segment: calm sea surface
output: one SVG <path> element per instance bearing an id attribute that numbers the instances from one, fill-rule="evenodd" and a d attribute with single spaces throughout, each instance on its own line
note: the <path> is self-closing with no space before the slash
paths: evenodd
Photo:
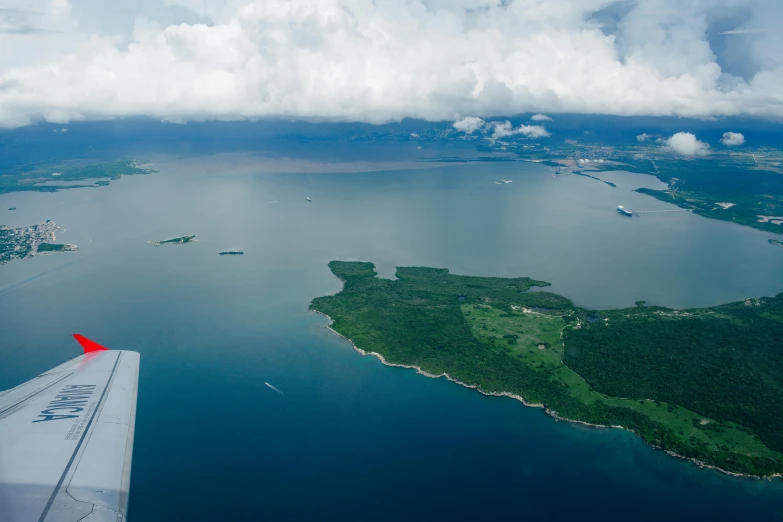
<path id="1" fill-rule="evenodd" d="M 674 208 L 630 190 L 639 186 L 660 187 L 654 178 L 624 173 L 599 174 L 619 187 L 573 175 L 556 178 L 542 166 L 516 163 L 484 163 L 392 172 L 308 174 L 257 173 L 228 156 L 157 161 L 160 174 L 125 178 L 104 188 L 0 195 L 0 224 L 21 225 L 51 219 L 67 229 L 57 239 L 80 245 L 80 252 L 18 261 L 0 267 L 0 390 L 17 384 L 79 353 L 69 333 L 80 332 L 112 348 L 136 350 L 142 354 L 130 507 L 132 521 L 299 520 L 586 520 L 782 520 L 783 482 L 743 480 L 699 468 L 652 449 L 627 432 L 569 425 L 510 399 L 486 397 L 441 379 L 430 379 L 362 357 L 325 328 L 326 319 L 307 311 L 309 300 L 341 289 L 326 265 L 331 259 L 374 260 L 382 276 L 391 277 L 397 264 L 445 267 L 463 275 L 527 276 L 551 281 L 555 290 L 585 307 L 630 307 L 636 299 L 673 307 L 705 306 L 783 291 L 783 249 L 767 244 L 768 234 L 682 212 L 650 214 L 628 220 L 614 212 L 618 203 L 637 211 Z M 196 233 L 196 244 L 153 247 L 145 241 Z M 243 249 L 245 256 L 218 256 L 218 250 Z"/>

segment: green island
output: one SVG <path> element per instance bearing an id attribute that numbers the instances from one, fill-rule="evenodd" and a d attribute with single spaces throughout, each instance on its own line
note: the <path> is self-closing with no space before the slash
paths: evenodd
<path id="1" fill-rule="evenodd" d="M 59 190 L 67 189 L 105 186 L 124 175 L 142 175 L 159 172 L 149 165 L 135 160 L 123 160 L 97 162 L 86 160 L 72 160 L 60 162 L 39 163 L 19 166 L 14 169 L 0 173 L 0 194 L 21 191 L 55 192 Z M 91 184 L 81 184 L 76 182 L 90 180 Z"/>
<path id="2" fill-rule="evenodd" d="M 624 427 L 654 446 L 676 455 L 730 473 L 758 477 L 780 476 L 783 467 L 783 294 L 701 309 L 678 310 L 649 306 L 640 300 L 630 309 L 593 311 L 574 306 L 568 298 L 532 288 L 550 284 L 528 278 L 471 277 L 450 274 L 446 269 L 398 267 L 395 280 L 377 278 L 373 263 L 332 261 L 329 268 L 345 285 L 337 295 L 314 298 L 310 307 L 332 319 L 330 328 L 351 341 L 360 352 L 377 354 L 387 364 L 413 367 L 430 376 L 443 376 L 492 395 L 508 395 L 543 408 L 557 418 L 599 426 Z"/>
<path id="3" fill-rule="evenodd" d="M 56 239 L 55 234 L 59 228 L 51 219 L 39 224 L 15 228 L 0 226 L 0 264 L 4 264 L 12 260 L 28 258 L 38 255 L 45 255 L 53 253 L 77 251 L 79 246 L 70 244 L 60 244 L 50 243 Z"/>
<path id="4" fill-rule="evenodd" d="M 42 254 L 47 253 L 51 253 L 71 251 L 77 250 L 72 245 L 66 244 L 59 244 L 43 243 L 38 245 L 37 252 Z"/>
<path id="5" fill-rule="evenodd" d="M 187 243 L 196 242 L 197 240 L 195 235 L 191 235 L 187 236 L 183 236 L 164 240 L 157 241 L 153 241 L 149 242 L 149 243 L 155 246 L 160 246 L 166 244 L 183 244 Z"/>

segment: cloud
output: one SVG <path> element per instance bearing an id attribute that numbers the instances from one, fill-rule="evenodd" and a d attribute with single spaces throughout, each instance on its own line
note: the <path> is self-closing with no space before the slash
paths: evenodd
<path id="1" fill-rule="evenodd" d="M 35 6 L 36 0 L 30 0 L 32 6 L 13 0 L 4 0 L 4 6 L 0 8 L 0 34 L 19 35 L 29 35 L 39 33 L 45 33 L 65 31 L 75 29 L 73 22 L 69 17 L 70 3 L 60 0 L 53 0 L 41 6 Z M 13 3 L 19 3 L 19 6 L 14 6 Z"/>
<path id="2" fill-rule="evenodd" d="M 530 119 L 533 121 L 539 122 L 544 121 L 552 121 L 552 118 L 544 114 L 534 114 Z"/>
<path id="3" fill-rule="evenodd" d="M 722 35 L 734 35 L 755 34 L 764 33 L 768 31 L 767 29 L 758 29 L 748 28 L 746 29 L 739 29 L 726 31 L 719 33 Z"/>
<path id="4" fill-rule="evenodd" d="M 123 10 L 104 0 L 4 0 L 0 16 L 0 126 L 18 126 L 41 120 L 62 122 L 144 115 L 174 122 L 282 117 L 294 119 L 383 122 L 412 117 L 430 120 L 453 120 L 464 113 L 483 118 L 500 115 L 565 112 L 696 117 L 749 116 L 783 118 L 783 39 L 777 26 L 783 17 L 781 0 L 636 0 L 622 3 L 622 9 L 608 9 L 615 4 L 607 0 L 150 0 L 118 3 L 134 7 Z M 732 39 L 732 46 L 711 43 L 720 33 L 744 35 Z M 749 64 L 739 77 L 726 64 Z"/>
<path id="5" fill-rule="evenodd" d="M 523 135 L 529 138 L 536 138 L 547 137 L 551 135 L 543 126 L 527 125 L 522 125 L 518 128 L 514 129 L 509 121 L 503 122 L 495 122 L 491 123 L 492 133 L 490 137 L 493 140 L 501 139 L 515 135 Z"/>
<path id="6" fill-rule="evenodd" d="M 468 116 L 454 122 L 453 125 L 454 128 L 459 131 L 469 135 L 483 128 L 486 122 L 482 119 L 477 117 L 472 117 Z"/>
<path id="7" fill-rule="evenodd" d="M 745 144 L 745 138 L 743 134 L 735 132 L 724 132 L 721 142 L 727 146 L 737 146 Z"/>
<path id="8" fill-rule="evenodd" d="M 636 140 L 639 142 L 644 142 L 648 141 L 653 138 L 652 136 L 645 133 L 641 134 L 636 136 Z"/>
<path id="9" fill-rule="evenodd" d="M 551 135 L 543 126 L 535 125 L 521 125 L 514 129 L 510 121 L 498 122 L 487 122 L 481 118 L 477 117 L 468 116 L 454 122 L 452 126 L 458 131 L 470 135 L 478 131 L 487 132 L 491 132 L 490 139 L 495 140 L 517 135 L 522 135 L 529 138 L 538 138 L 547 137 Z M 550 119 L 543 115 L 536 116 L 542 116 L 546 119 Z M 542 117 L 536 120 L 541 121 Z"/>
<path id="10" fill-rule="evenodd" d="M 676 152 L 686 156 L 703 156 L 709 154 L 709 145 L 698 140 L 694 134 L 686 132 L 678 132 L 666 140 L 667 146 Z"/>

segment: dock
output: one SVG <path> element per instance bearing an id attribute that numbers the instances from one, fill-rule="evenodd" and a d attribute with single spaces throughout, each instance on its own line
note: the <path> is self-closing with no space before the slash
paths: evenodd
<path id="1" fill-rule="evenodd" d="M 661 213 L 666 212 L 693 212 L 693 209 L 663 209 L 661 210 L 636 211 L 634 213 L 638 215 L 639 214 Z"/>

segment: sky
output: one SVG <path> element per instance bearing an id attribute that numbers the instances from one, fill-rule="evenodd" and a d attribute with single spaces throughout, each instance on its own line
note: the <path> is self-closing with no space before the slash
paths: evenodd
<path id="1" fill-rule="evenodd" d="M 783 119 L 783 0 L 110 0 L 0 0 L 0 127 L 17 127 L 40 121 L 60 123 L 144 115 L 170 122 L 275 118 L 382 123 L 411 117 L 435 121 L 496 117 L 527 113 L 584 113 L 697 117 L 743 116 Z M 536 133 L 545 119 L 533 120 L 527 129 L 494 128 L 493 133 Z"/>

